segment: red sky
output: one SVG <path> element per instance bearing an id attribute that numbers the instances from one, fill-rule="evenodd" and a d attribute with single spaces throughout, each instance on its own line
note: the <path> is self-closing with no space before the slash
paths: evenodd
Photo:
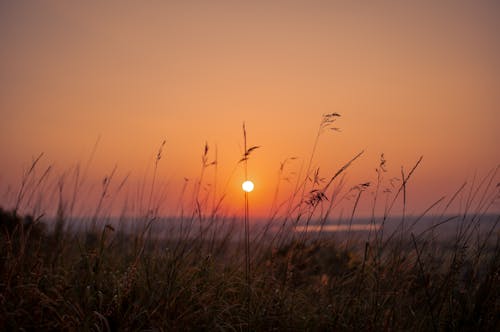
<path id="1" fill-rule="evenodd" d="M 34 156 L 44 152 L 39 171 L 52 164 L 55 178 L 66 172 L 66 191 L 70 187 L 71 171 L 78 163 L 84 169 L 97 138 L 101 137 L 88 171 L 88 186 L 100 182 L 117 164 L 116 184 L 127 175 L 129 202 L 137 198 L 137 183 L 151 182 L 156 151 L 163 140 L 167 141 L 158 167 L 157 186 L 169 192 L 162 211 L 167 214 L 176 209 L 185 176 L 193 185 L 200 174 L 201 156 L 205 142 L 210 146 L 209 157 L 212 161 L 216 145 L 218 154 L 217 185 L 219 195 L 227 182 L 227 209 L 239 214 L 243 173 L 240 167 L 229 177 L 243 151 L 241 124 L 246 121 L 250 145 L 261 145 L 250 158 L 249 173 L 257 186 L 251 197 L 255 214 L 267 213 L 276 187 L 280 162 L 291 156 L 298 157 L 285 168 L 285 176 L 291 178 L 291 184 L 282 183 L 280 193 L 290 192 L 302 164 L 306 168 L 322 114 L 336 112 L 342 115 L 335 124 L 342 130 L 322 134 L 312 165 L 326 179 L 361 149 L 366 152 L 346 174 L 347 187 L 363 182 L 375 182 L 380 153 L 386 153 L 388 172 L 385 178 L 400 177 L 402 165 L 407 173 L 421 154 L 425 157 L 413 177 L 408 198 L 416 214 L 442 195 L 450 195 L 465 181 L 483 175 L 500 163 L 500 92 L 500 6 L 494 1 L 421 1 L 411 4 L 394 1 L 362 3 L 339 1 L 184 1 L 180 2 L 74 1 L 0 2 L 0 205 L 8 205 L 14 198 L 22 173 Z M 204 183 L 214 186 L 215 166 L 206 170 Z"/>

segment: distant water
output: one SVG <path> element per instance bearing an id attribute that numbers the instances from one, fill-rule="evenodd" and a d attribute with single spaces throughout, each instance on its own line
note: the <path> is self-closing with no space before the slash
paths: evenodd
<path id="1" fill-rule="evenodd" d="M 361 224 L 357 223 L 352 225 L 346 224 L 342 224 L 332 225 L 330 224 L 321 226 L 321 225 L 297 226 L 294 229 L 295 232 L 346 232 L 353 231 L 351 232 L 366 231 L 375 231 L 380 229 L 381 225 L 379 224 Z"/>
<path id="2" fill-rule="evenodd" d="M 412 233 L 416 235 L 432 234 L 436 236 L 446 237 L 455 235 L 461 232 L 474 232 L 479 234 L 491 232 L 495 233 L 500 231 L 500 214 L 491 214 L 480 216 L 473 216 L 453 215 L 417 217 L 414 216 L 382 218 L 384 217 L 368 218 L 357 218 L 352 220 L 352 223 L 348 220 L 343 219 L 339 220 L 329 220 L 322 226 L 316 222 L 312 222 L 307 226 L 307 232 L 367 232 L 384 230 L 382 231 L 389 234 L 396 232 Z M 306 230 L 305 225 L 298 225 L 295 230 L 299 232 Z"/>
<path id="3" fill-rule="evenodd" d="M 287 233 L 320 233 L 324 236 L 336 234 L 344 236 L 348 234 L 362 238 L 367 235 L 378 231 L 386 237 L 396 233 L 410 234 L 412 233 L 416 236 L 430 236 L 443 239 L 455 237 L 462 232 L 473 233 L 477 235 L 483 235 L 491 233 L 495 237 L 500 230 L 500 213 L 480 216 L 469 216 L 457 215 L 417 217 L 413 216 L 384 218 L 380 217 L 372 218 L 356 218 L 352 220 L 338 219 L 327 220 L 322 223 L 317 220 L 311 220 L 307 223 L 301 220 L 295 224 L 295 220 L 287 220 L 284 225 Z M 228 217 L 212 219 L 208 218 L 200 220 L 196 218 L 158 218 L 151 221 L 144 218 L 110 218 L 98 218 L 97 223 L 98 230 L 107 225 L 111 225 L 114 229 L 129 232 L 142 231 L 150 222 L 151 233 L 158 237 L 174 237 L 184 234 L 195 236 L 205 232 L 221 236 L 230 231 L 238 238 L 243 228 L 243 218 Z M 272 234 L 278 231 L 283 231 L 283 220 L 278 218 L 270 223 L 265 219 L 251 219 L 251 234 L 260 234 L 264 229 L 267 234 Z M 72 232 L 88 229 L 92 221 L 91 218 L 73 218 L 66 224 Z M 46 221 L 50 229 L 54 221 Z"/>

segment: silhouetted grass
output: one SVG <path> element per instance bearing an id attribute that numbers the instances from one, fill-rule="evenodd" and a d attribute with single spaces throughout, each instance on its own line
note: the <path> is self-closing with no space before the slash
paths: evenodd
<path id="1" fill-rule="evenodd" d="M 316 139 L 307 169 L 286 201 L 273 203 L 270 218 L 260 227 L 249 227 L 218 212 L 225 195 L 201 198 L 200 191 L 207 167 L 218 163 L 209 161 L 207 143 L 202 154 L 201 174 L 193 189 L 192 204 L 181 198 L 171 220 L 163 223 L 159 213 L 157 169 L 165 142 L 156 156 L 151 186 L 146 190 L 145 207 L 134 223 L 126 224 L 126 214 L 116 222 L 107 215 L 104 199 L 110 192 L 115 169 L 103 181 L 101 198 L 87 221 L 80 227 L 74 226 L 75 190 L 66 198 L 63 194 L 64 184 L 81 188 L 82 179 L 78 167 L 73 181 L 57 179 L 57 184 L 52 187 L 58 200 L 56 218 L 52 225 L 43 213 L 35 198 L 46 193 L 47 171 L 37 178 L 34 171 L 40 158 L 36 159 L 24 176 L 12 210 L 0 209 L 0 330 L 41 330 L 126 331 L 245 330 L 266 331 L 328 330 L 363 331 L 492 331 L 500 327 L 500 235 L 498 226 L 500 215 L 488 213 L 499 195 L 496 168 L 477 183 L 462 186 L 449 199 L 441 198 L 419 216 L 407 215 L 405 194 L 411 177 L 422 159 L 408 172 L 401 171 L 401 179 L 391 181 L 393 192 L 382 193 L 386 163 L 382 155 L 375 186 L 365 182 L 347 190 L 341 176 L 361 154 L 348 161 L 326 181 L 311 167 L 317 144 Z M 364 237 L 355 237 L 351 230 L 360 198 L 370 187 L 374 188 L 374 205 L 386 195 L 385 213 L 380 217 L 373 213 L 369 223 L 380 226 Z M 354 204 L 347 218 L 347 236 L 307 230 L 312 223 L 321 228 L 331 222 L 332 212 L 339 203 L 352 196 Z M 388 224 L 397 200 L 403 202 L 398 224 L 391 228 Z M 462 212 L 451 216 L 447 209 L 460 197 L 465 197 Z M 339 114 L 323 117 L 317 137 L 325 130 Z M 432 225 L 421 228 L 416 227 L 432 210 L 434 215 Z M 445 226 L 455 232 L 447 237 L 437 237 Z M 126 182 L 126 176 L 113 192 L 118 193 Z M 33 207 L 33 217 L 24 212 L 23 207 Z M 440 202 L 447 204 L 439 211 L 434 211 Z M 245 165 L 250 151 L 245 147 L 244 157 Z M 277 213 L 280 207 L 288 207 L 285 212 Z M 187 197 L 186 186 L 180 197 Z"/>

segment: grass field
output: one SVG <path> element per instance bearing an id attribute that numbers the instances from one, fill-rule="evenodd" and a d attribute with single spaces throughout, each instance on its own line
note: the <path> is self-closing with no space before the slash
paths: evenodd
<path id="1" fill-rule="evenodd" d="M 341 222 L 341 233 L 331 218 L 334 199 L 343 196 L 335 191 L 336 181 L 360 155 L 356 156 L 323 184 L 315 181 L 310 164 L 304 180 L 290 196 L 289 207 L 248 228 L 243 219 L 219 215 L 216 209 L 202 208 L 203 201 L 195 199 L 192 207 L 185 205 L 186 214 L 166 219 L 156 213 L 157 209 L 151 201 L 155 187 L 156 166 L 161 158 L 161 147 L 155 165 L 147 210 L 128 223 L 126 217 L 109 219 L 99 201 L 88 217 L 76 218 L 70 214 L 76 195 L 62 196 L 61 183 L 49 193 L 42 184 L 46 173 L 34 178 L 36 163 L 26 173 L 12 206 L 0 210 L 0 330 L 118 331 L 183 331 L 187 330 L 270 331 L 495 331 L 500 325 L 500 215 L 491 210 L 498 198 L 499 188 L 495 169 L 474 186 L 464 186 L 448 198 L 443 209 L 412 216 L 405 214 L 405 194 L 408 181 L 420 160 L 395 188 L 383 214 L 366 218 L 367 229 L 361 230 L 355 217 L 356 203 L 351 214 Z M 36 197 L 51 195 L 58 204 L 54 218 L 45 217 Z M 448 213 L 447 208 L 460 195 L 467 197 L 461 213 Z M 370 186 L 379 192 L 380 183 L 372 184 L 364 183 L 350 190 L 358 199 Z M 333 122 L 335 114 L 323 118 L 318 135 Z M 391 204 L 403 200 L 403 211 L 393 212 Z M 377 173 L 381 183 L 386 160 L 382 158 Z M 241 162 L 245 163 L 256 146 L 246 149 Z M 107 180 L 102 187 L 104 197 L 108 189 Z M 202 167 L 208 167 L 208 159 L 204 158 Z"/>

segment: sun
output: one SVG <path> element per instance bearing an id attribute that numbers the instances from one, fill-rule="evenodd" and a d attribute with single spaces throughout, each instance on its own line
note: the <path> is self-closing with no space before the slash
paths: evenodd
<path id="1" fill-rule="evenodd" d="M 254 185 L 252 181 L 248 180 L 242 183 L 242 189 L 246 192 L 252 192 L 254 188 Z"/>

